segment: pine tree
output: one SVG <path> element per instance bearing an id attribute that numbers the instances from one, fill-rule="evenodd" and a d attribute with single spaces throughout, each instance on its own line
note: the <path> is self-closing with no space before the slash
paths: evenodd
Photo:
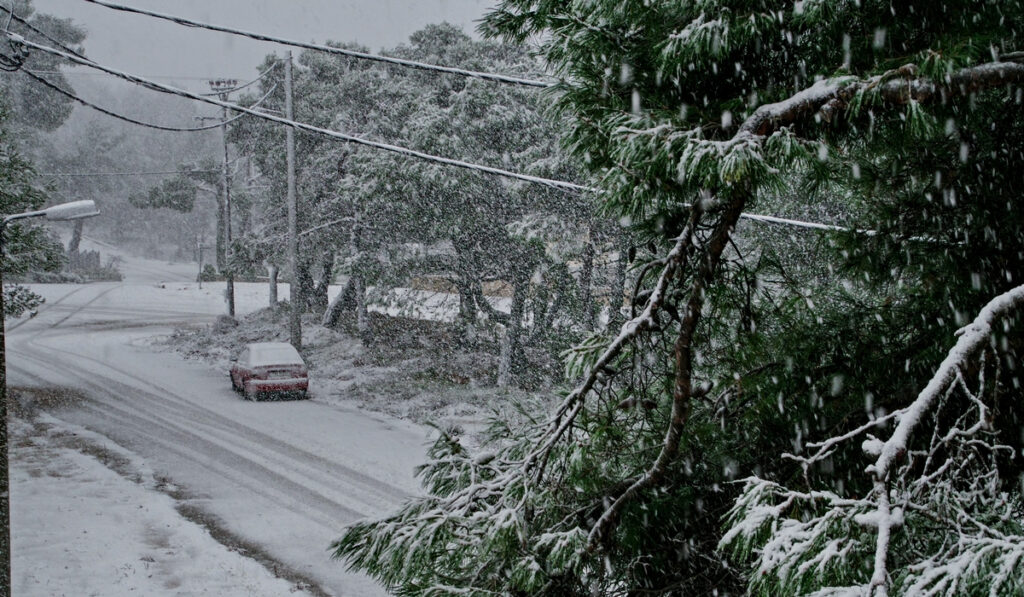
<path id="1" fill-rule="evenodd" d="M 10 109 L 7 126 L 25 130 L 54 131 L 68 118 L 74 105 L 73 101 L 63 95 L 40 85 L 16 69 L 0 78 L 0 88 Z M 31 0 L 20 0 L 3 7 L 0 13 L 7 29 L 37 43 L 52 44 L 54 40 L 73 50 L 81 51 L 80 44 L 85 40 L 85 31 L 70 20 L 46 14 L 36 13 Z M 21 68 L 52 73 L 65 61 L 60 58 L 40 52 L 27 53 Z M 64 89 L 70 88 L 63 74 L 48 74 L 47 79 Z M 11 56 L 17 64 L 18 59 Z"/>
<path id="2" fill-rule="evenodd" d="M 4 54 L 5 74 L 0 80 L 0 214 L 7 215 L 40 208 L 48 201 L 47 191 L 37 179 L 33 162 L 24 152 L 26 139 L 41 131 L 53 131 L 69 116 L 72 106 L 70 100 L 35 84 L 17 71 L 21 69 L 54 70 L 63 61 L 37 53 L 21 53 L 16 44 L 10 44 L 10 54 Z M 3 274 L 8 282 L 31 271 L 53 271 L 60 268 L 63 258 L 61 245 L 44 229 L 36 225 L 15 222 L 5 228 L 3 234 Z M 68 45 L 80 44 L 85 36 L 84 31 L 69 20 L 35 13 L 30 0 L 24 0 L 0 11 L 8 29 L 32 40 L 56 39 Z M 16 317 L 42 303 L 42 298 L 22 286 L 10 285 L 4 288 L 5 316 Z M 61 74 L 53 80 L 67 86 Z"/>
<path id="3" fill-rule="evenodd" d="M 5 316 L 15 317 L 42 304 L 42 298 L 21 286 L 11 284 L 12 278 L 24 276 L 31 271 L 53 271 L 59 269 L 62 262 L 62 247 L 44 227 L 20 222 L 13 222 L 4 227 L 2 240 L 3 250 L 2 262 L 3 276 L 7 283 L 3 290 L 4 294 Z M 0 214 L 9 215 L 42 208 L 47 198 L 45 191 L 36 179 L 36 174 L 31 162 L 24 157 L 9 124 L 9 112 L 0 99 Z"/>
<path id="4" fill-rule="evenodd" d="M 566 356 L 567 377 L 575 383 L 548 418 L 529 412 L 497 422 L 484 452 L 473 454 L 450 433 L 440 437 L 421 472 L 427 494 L 386 519 L 357 524 L 334 544 L 335 554 L 407 595 L 590 595 L 693 594 L 750 589 L 768 594 L 913 592 L 926 587 L 998 594 L 1020 590 L 1013 566 L 1020 548 L 1020 468 L 1006 454 L 1020 451 L 1020 317 L 1017 310 L 1022 271 L 1020 108 L 1024 72 L 1019 36 L 1024 19 L 1021 2 L 755 1 L 649 2 L 506 0 L 484 21 L 485 32 L 513 41 L 540 40 L 539 53 L 561 79 L 555 102 L 568 123 L 564 141 L 604 189 L 604 211 L 629 221 L 648 246 L 637 257 L 631 318 L 619 329 L 593 335 Z M 848 231 L 757 229 L 744 218 L 756 210 L 832 219 Z M 868 476 L 857 447 L 824 439 L 867 430 L 891 439 L 865 442 L 864 451 L 889 458 Z M 903 437 L 892 413 L 917 413 L 953 435 Z M 977 319 L 964 346 L 953 363 L 942 363 L 956 329 Z M 720 558 L 719 544 L 758 561 L 753 571 L 734 568 Z M 938 519 L 896 513 L 896 505 L 937 506 Z M 917 499 L 889 498 L 935 472 Z M 942 407 L 920 398 L 933 378 L 943 389 Z M 928 526 L 958 520 L 958 544 Z M 725 542 L 719 521 L 731 511 Z M 744 489 L 729 481 L 750 477 Z M 966 495 L 975 503 L 954 508 Z"/>

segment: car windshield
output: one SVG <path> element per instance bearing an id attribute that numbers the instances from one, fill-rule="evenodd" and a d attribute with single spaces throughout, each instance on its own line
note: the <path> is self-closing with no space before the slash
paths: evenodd
<path id="1" fill-rule="evenodd" d="M 257 366 L 303 364 L 302 358 L 292 346 L 284 343 L 278 344 L 254 345 L 250 346 L 250 365 Z"/>

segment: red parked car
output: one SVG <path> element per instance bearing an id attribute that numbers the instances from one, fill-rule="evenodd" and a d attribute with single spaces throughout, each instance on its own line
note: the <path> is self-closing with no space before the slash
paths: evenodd
<path id="1" fill-rule="evenodd" d="M 256 399 L 265 394 L 295 394 L 302 398 L 308 397 L 308 372 L 302 357 L 292 345 L 282 342 L 248 344 L 230 370 L 230 374 L 233 390 L 244 393 L 247 399 Z"/>

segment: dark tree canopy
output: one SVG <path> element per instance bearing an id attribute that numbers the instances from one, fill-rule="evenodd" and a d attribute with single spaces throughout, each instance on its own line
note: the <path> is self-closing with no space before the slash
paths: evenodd
<path id="1" fill-rule="evenodd" d="M 639 253 L 631 318 L 622 328 L 598 333 L 567 355 L 571 387 L 549 418 L 498 421 L 485 452 L 473 454 L 453 434 L 441 437 L 421 473 L 427 494 L 386 519 L 354 525 L 335 545 L 337 555 L 407 595 L 593 595 L 704 594 L 717 591 L 798 594 L 837 586 L 852 594 L 912 593 L 940 581 L 924 578 L 932 568 L 953 579 L 958 560 L 979 562 L 957 580 L 981 594 L 1011 595 L 1023 587 L 1005 568 L 1022 549 L 1020 465 L 1006 455 L 1021 450 L 1020 307 L 1024 269 L 1021 161 L 1024 5 L 1020 2 L 749 1 L 651 2 L 505 0 L 484 20 L 484 33 L 511 41 L 535 41 L 552 72 L 562 79 L 553 100 L 567 127 L 563 142 L 605 190 L 602 209 L 629 222 L 650 244 Z M 741 218 L 752 211 L 832 222 L 847 232 L 753 225 Z M 951 430 L 947 443 L 892 432 L 897 415 Z M 939 366 L 960 328 L 978 318 L 958 360 Z M 967 506 L 961 483 L 977 474 L 990 481 Z M 820 455 L 804 445 L 850 431 L 857 441 L 838 440 Z M 907 454 L 916 455 L 865 470 L 864 455 Z M 962 459 L 969 445 L 978 446 L 985 464 L 969 473 Z M 944 384 L 941 408 L 923 398 L 928 384 Z M 1015 538 L 995 552 L 985 551 L 989 532 Z M 818 493 L 786 494 L 787 485 Z M 881 438 L 859 443 L 869 430 Z"/>
<path id="2" fill-rule="evenodd" d="M 11 121 L 7 126 L 15 125 L 46 131 L 54 131 L 69 117 L 74 104 L 70 99 L 33 81 L 27 76 L 16 71 L 0 76 L 0 88 L 11 110 Z M 53 45 L 55 41 L 78 52 L 82 52 L 80 45 L 85 39 L 85 31 L 70 20 L 36 13 L 30 0 L 18 0 L 0 10 L 0 19 L 9 24 L 10 30 L 34 42 Z M 21 68 L 42 72 L 47 80 L 65 89 L 70 88 L 64 75 L 58 73 L 58 67 L 65 62 L 61 58 L 40 52 L 31 52 Z"/>

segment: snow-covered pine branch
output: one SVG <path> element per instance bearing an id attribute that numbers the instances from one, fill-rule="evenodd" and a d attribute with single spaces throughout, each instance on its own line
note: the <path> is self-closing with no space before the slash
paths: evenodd
<path id="1" fill-rule="evenodd" d="M 814 345 L 798 347 L 789 333 L 768 329 L 775 344 L 762 346 L 743 316 L 758 314 L 753 292 L 761 281 L 731 262 L 725 275 L 712 268 L 711 230 L 729 230 L 734 193 L 746 192 L 751 203 L 797 188 L 806 169 L 839 188 L 832 200 L 876 200 L 886 207 L 905 205 L 934 172 L 934 158 L 915 143 L 951 112 L 988 100 L 987 114 L 1005 115 L 1007 101 L 993 99 L 1022 75 L 1014 65 L 979 69 L 977 52 L 958 51 L 945 71 L 925 64 L 930 54 L 946 53 L 950 41 L 932 36 L 923 24 L 945 23 L 956 43 L 974 44 L 1004 16 L 994 7 L 883 6 L 881 2 L 802 2 L 760 16 L 761 5 L 721 2 L 561 3 L 503 0 L 486 25 L 514 40 L 541 39 L 539 52 L 566 81 L 556 102 L 569 128 L 562 140 L 602 183 L 601 208 L 629 223 L 661 254 L 640 272 L 644 288 L 660 271 L 668 292 L 633 293 L 640 313 L 617 333 L 594 336 L 570 354 L 567 370 L 584 378 L 569 391 L 546 424 L 533 423 L 505 436 L 487 470 L 454 448 L 430 464 L 430 477 L 446 482 L 394 517 L 352 529 L 338 544 L 338 555 L 411 595 L 436 591 L 555 595 L 700 593 L 738 581 L 740 575 L 711 556 L 711 528 L 732 497 L 720 484 L 740 467 L 776 474 L 795 469 L 758 451 L 776 440 L 780 422 L 833 427 L 817 391 L 826 375 L 865 370 L 867 380 L 854 385 L 903 392 L 901 379 L 884 370 L 896 348 L 912 356 L 946 330 L 931 311 L 894 316 L 901 327 L 927 316 L 928 333 L 907 340 L 902 332 L 844 327 L 851 350 L 814 329 L 828 315 L 841 320 L 845 298 L 804 318 L 803 308 L 780 303 L 776 313 L 798 324 Z M 963 394 L 963 386 L 987 405 L 987 396 L 966 372 L 940 408 L 969 415 L 937 418 L 943 429 L 932 441 L 918 436 L 903 463 L 880 493 L 861 480 L 850 494 L 766 487 L 759 501 L 747 500 L 760 517 L 730 536 L 764 557 L 763 592 L 808 592 L 864 594 L 872 574 L 879 531 L 902 520 L 917 531 L 922 519 L 940 530 L 910 535 L 895 528 L 893 552 L 906 557 L 935 552 L 947 529 L 962 528 L 966 537 L 986 528 L 1014 537 L 1018 530 L 985 514 L 994 483 L 991 434 L 976 423 L 987 413 Z M 698 402 L 700 379 L 731 383 L 747 395 L 736 416 L 713 430 Z M 813 422 L 763 416 L 777 385 L 781 412 L 784 392 L 811 389 Z M 834 447 L 846 458 L 868 431 L 884 438 L 896 415 L 825 446 L 812 460 L 825 459 Z M 911 221 L 913 233 L 932 234 L 963 223 L 933 209 L 932 197 L 923 221 Z M 690 200 L 703 188 L 713 197 L 691 231 L 695 242 L 679 244 L 678 233 L 692 216 Z M 765 298 L 804 299 L 801 282 L 817 283 L 814 272 L 787 278 Z M 853 268 L 865 277 L 911 269 L 910 250 L 906 260 L 886 259 Z M 974 176 L 948 138 L 931 138 L 956 174 Z M 891 298 L 915 306 L 913 292 L 932 289 L 907 274 Z M 674 245 L 692 253 L 686 266 L 670 272 L 663 250 Z M 843 258 L 821 263 L 821 279 L 836 279 L 832 266 L 864 256 L 832 246 Z M 779 363 L 769 379 L 738 374 L 767 363 Z M 930 374 L 916 363 L 904 378 L 916 385 Z M 847 221 L 859 225 L 893 222 L 858 218 L 861 206 L 854 205 Z M 894 310 L 885 305 L 864 307 L 880 322 Z M 916 12 L 891 28 L 895 10 Z M 848 413 L 850 396 L 837 391 L 835 399 Z M 875 452 L 885 441 L 868 439 L 864 447 Z M 880 71 L 911 60 L 922 66 Z M 1017 41 L 1004 38 L 999 49 L 1015 50 Z M 807 208 L 827 208 L 812 197 Z M 692 323 L 706 310 L 697 334 Z M 973 218 L 972 240 L 982 234 Z M 869 284 L 850 284 L 867 295 Z M 747 520 L 742 507 L 733 518 Z"/>
<path id="2" fill-rule="evenodd" d="M 672 147 L 679 156 L 677 166 L 679 182 L 705 188 L 731 184 L 739 180 L 766 181 L 779 174 L 778 163 L 814 156 L 806 147 L 808 140 L 793 139 L 786 132 L 791 125 L 813 119 L 830 122 L 843 115 L 854 117 L 879 104 L 906 107 L 908 126 L 921 132 L 935 126 L 932 117 L 920 106 L 957 96 L 962 97 L 986 90 L 1024 84 L 1024 64 L 1013 62 L 988 62 L 954 71 L 939 79 L 920 75 L 918 65 L 907 64 L 888 73 L 864 78 L 849 76 L 822 79 L 782 100 L 761 105 L 742 122 L 731 137 L 724 139 L 703 138 L 701 129 L 688 130 L 682 135 L 665 126 L 649 126 L 635 117 L 630 126 L 617 125 L 613 130 L 619 141 L 616 157 L 624 163 L 645 150 L 643 145 L 655 147 L 659 153 Z"/>
<path id="3" fill-rule="evenodd" d="M 582 344 L 568 358 L 567 371 L 583 375 L 547 422 L 527 423 L 527 431 L 513 434 L 504 422 L 496 420 L 489 437 L 498 448 L 484 457 L 471 455 L 454 436 L 444 432 L 428 454 L 428 463 L 417 471 L 428 494 L 385 520 L 355 524 L 332 547 L 336 556 L 380 578 L 387 587 L 406 584 L 420 566 L 430 566 L 436 576 L 451 579 L 450 586 L 422 588 L 418 594 L 450 594 L 453 586 L 475 586 L 483 576 L 499 571 L 467 569 L 476 558 L 435 559 L 439 553 L 454 554 L 465 548 L 497 566 L 512 560 L 509 583 L 528 593 L 539 589 L 537 583 L 553 574 L 571 571 L 573 575 L 586 575 L 584 557 L 593 540 L 574 515 L 566 517 L 553 500 L 545 474 L 551 458 L 557 458 L 561 467 L 573 459 L 571 452 L 581 446 L 566 446 L 566 438 L 576 419 L 622 354 L 659 325 L 659 316 L 682 270 L 688 267 L 695 248 L 695 223 L 703 212 L 695 208 L 690 224 L 679 234 L 669 252 L 655 262 L 657 275 L 651 288 L 642 295 L 643 307 L 637 315 L 624 323 L 615 338 L 596 337 L 595 341 Z M 544 533 L 535 534 L 531 527 L 552 516 Z M 523 541 L 528 542 L 527 556 L 520 557 Z M 469 590 L 466 594 L 483 595 L 488 592 Z"/>
<path id="4" fill-rule="evenodd" d="M 755 592 L 790 594 L 884 596 L 891 591 L 906 595 L 949 596 L 964 594 L 1015 595 L 1024 589 L 1024 525 L 1021 521 L 1024 504 L 1007 493 L 999 477 L 997 455 L 1013 450 L 1000 444 L 992 426 L 997 375 L 986 376 L 999 367 L 999 359 L 987 359 L 998 323 L 1024 306 L 1024 285 L 993 298 L 970 324 L 958 331 L 959 338 L 924 389 L 909 406 L 812 446 L 817 450 L 807 457 L 792 456 L 806 468 L 829 457 L 840 444 L 852 442 L 870 430 L 895 421 L 896 425 L 885 441 L 867 435 L 860 448 L 876 461 L 865 469 L 872 479 L 872 490 L 862 498 L 849 498 L 830 491 L 795 491 L 761 478 L 749 478 L 728 517 L 720 548 L 730 550 L 737 559 L 754 559 L 750 585 Z M 935 424 L 928 440 L 919 432 L 926 420 Z"/>

